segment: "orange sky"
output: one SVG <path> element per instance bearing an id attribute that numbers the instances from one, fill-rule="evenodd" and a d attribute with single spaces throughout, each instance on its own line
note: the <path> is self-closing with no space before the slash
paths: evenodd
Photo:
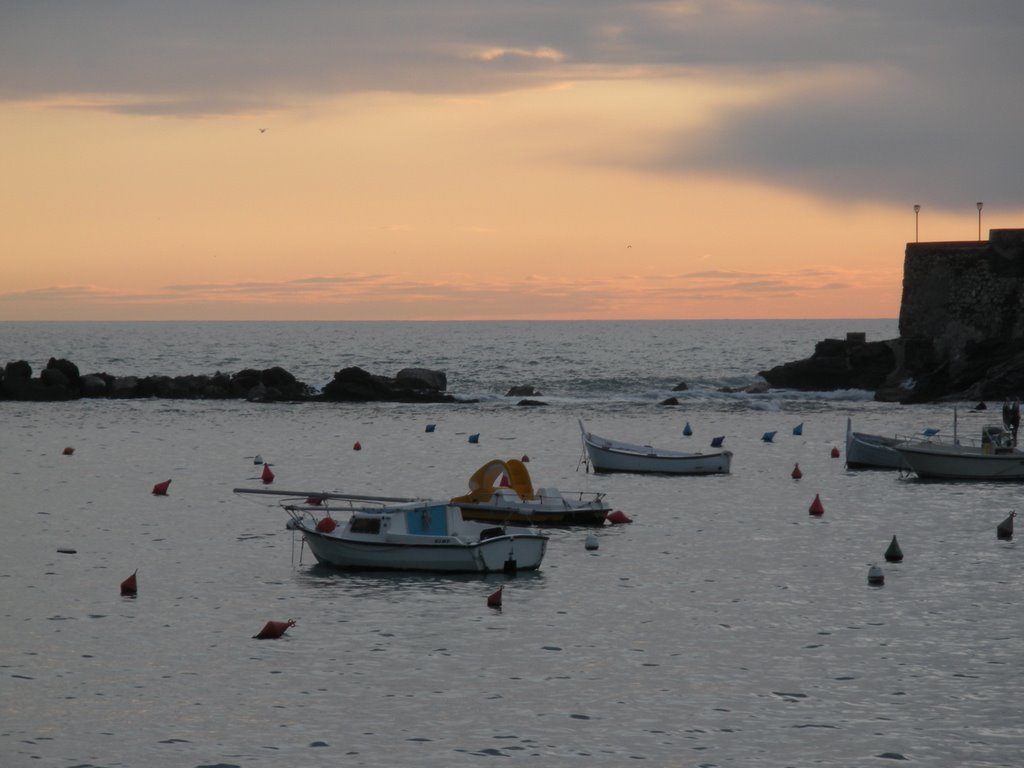
<path id="1" fill-rule="evenodd" d="M 57 72 L 46 82 L 0 87 L 0 117 L 6 148 L 0 199 L 0 320 L 148 319 L 482 319 L 833 318 L 895 317 L 899 310 L 904 246 L 915 237 L 913 203 L 921 203 L 920 240 L 975 240 L 984 185 L 950 164 L 949 179 L 963 188 L 957 196 L 933 183 L 935 169 L 909 149 L 906 168 L 873 158 L 863 127 L 838 145 L 828 126 L 847 125 L 845 100 L 900 102 L 900 81 L 912 75 L 871 62 L 834 62 L 811 73 L 791 67 L 657 67 L 638 59 L 582 62 L 559 45 L 496 49 L 462 43 L 451 55 L 481 69 L 512 58 L 540 67 L 479 81 L 397 88 L 398 82 L 302 91 L 270 75 L 245 85 L 247 102 L 207 106 L 230 92 L 231 81 L 209 87 L 152 81 L 72 83 L 68 72 Z M 983 212 L 983 229 L 1024 226 L 1022 200 L 989 200 Z M 33 53 L 15 53 L 15 65 L 31 69 Z M 807 113 L 791 123 L 781 104 Z M 46 29 L 46 19 L 25 19 L 25 28 Z M 878 122 L 897 114 L 879 106 Z"/>

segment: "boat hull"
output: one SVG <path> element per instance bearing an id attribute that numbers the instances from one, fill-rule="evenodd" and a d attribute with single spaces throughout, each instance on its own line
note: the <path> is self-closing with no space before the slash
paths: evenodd
<path id="1" fill-rule="evenodd" d="M 399 536 L 370 540 L 323 533 L 304 525 L 300 529 L 308 546 L 319 563 L 343 569 L 369 569 L 444 572 L 452 573 L 465 572 L 487 573 L 538 569 L 546 551 L 547 537 L 537 534 L 521 533 L 500 535 L 474 542 L 467 542 L 456 536 L 441 536 L 425 542 L 423 536 Z"/>
<path id="2" fill-rule="evenodd" d="M 947 446 L 926 444 L 916 445 L 901 444 L 895 448 L 912 471 L 920 478 L 931 479 L 996 481 L 1024 481 L 1024 452 L 1013 450 L 998 450 L 990 452 L 979 448 L 951 448 Z"/>
<path id="3" fill-rule="evenodd" d="M 846 467 L 853 469 L 907 469 L 908 465 L 900 453 L 895 450 L 894 446 L 899 440 L 877 435 L 870 435 L 862 433 L 848 432 L 846 439 Z"/>
<path id="4" fill-rule="evenodd" d="M 647 454 L 602 447 L 586 440 L 585 445 L 589 459 L 594 471 L 600 473 L 633 473 L 691 475 L 726 474 L 730 473 L 732 453 L 728 451 L 705 454 L 674 455 L 663 452 L 653 451 Z"/>

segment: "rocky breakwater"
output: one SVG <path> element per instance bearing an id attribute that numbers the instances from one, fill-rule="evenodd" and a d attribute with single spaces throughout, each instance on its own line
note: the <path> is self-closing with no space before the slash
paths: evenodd
<path id="1" fill-rule="evenodd" d="M 349 401 L 452 402 L 456 399 L 445 394 L 447 384 L 445 372 L 419 368 L 406 368 L 393 378 L 374 375 L 355 367 L 339 370 L 321 392 L 300 380 L 283 368 L 247 369 L 231 374 L 222 373 L 172 376 L 115 376 L 105 373 L 81 374 L 76 364 L 65 359 L 51 358 L 36 377 L 31 367 L 25 360 L 8 362 L 0 372 L 0 400 L 39 401 L 63 401 L 87 398 L 243 399 L 255 402 Z"/>

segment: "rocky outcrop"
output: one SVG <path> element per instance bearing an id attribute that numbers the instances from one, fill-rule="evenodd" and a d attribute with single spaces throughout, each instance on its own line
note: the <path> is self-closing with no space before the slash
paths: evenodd
<path id="1" fill-rule="evenodd" d="M 336 372 L 332 381 L 323 388 L 322 399 L 330 401 L 359 402 L 380 401 L 403 402 L 454 402 L 455 398 L 445 393 L 446 377 L 443 372 L 420 369 L 404 369 L 405 375 L 392 378 L 372 374 L 358 367 L 349 367 Z M 409 371 L 417 372 L 410 375 Z"/>
<path id="2" fill-rule="evenodd" d="M 811 391 L 825 391 L 841 389 L 865 389 L 874 390 L 883 386 L 896 367 L 896 355 L 890 342 L 865 342 L 856 337 L 852 340 L 827 339 L 816 344 L 814 354 L 808 359 L 783 364 L 759 373 L 772 387 Z"/>

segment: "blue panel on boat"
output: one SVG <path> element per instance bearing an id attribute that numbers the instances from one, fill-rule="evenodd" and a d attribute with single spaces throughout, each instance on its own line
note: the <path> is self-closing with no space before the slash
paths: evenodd
<path id="1" fill-rule="evenodd" d="M 416 535 L 423 535 L 444 536 L 448 535 L 446 511 L 445 505 L 435 505 L 406 511 L 408 533 Z"/>

